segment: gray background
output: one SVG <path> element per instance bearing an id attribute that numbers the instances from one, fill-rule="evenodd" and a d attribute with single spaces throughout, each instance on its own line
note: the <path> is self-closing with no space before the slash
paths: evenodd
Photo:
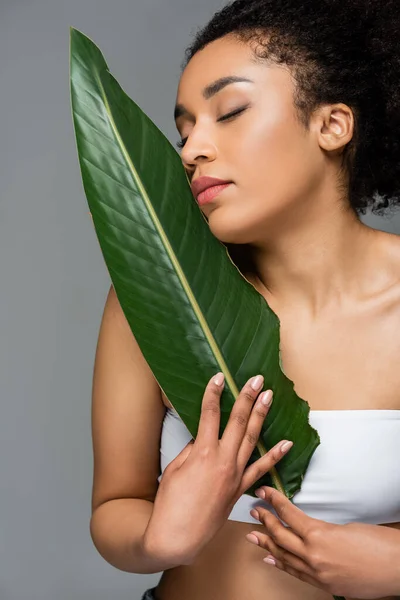
<path id="1" fill-rule="evenodd" d="M 127 93 L 145 110 L 174 144 L 178 138 L 172 115 L 183 52 L 197 26 L 201 25 L 225 2 L 217 0 L 107 0 L 25 0 L 0 0 L 0 166 L 1 188 L 0 213 L 0 267 L 1 273 L 0 348 L 1 416 L 0 425 L 0 600 L 137 600 L 146 588 L 155 585 L 161 574 L 143 575 L 120 572 L 102 559 L 92 544 L 89 531 L 92 466 L 90 415 L 92 372 L 99 325 L 110 282 L 88 212 L 77 159 L 69 99 L 69 26 L 75 27 L 93 39 L 101 49 L 112 72 Z M 374 227 L 400 232 L 400 214 L 391 220 L 366 219 Z"/>

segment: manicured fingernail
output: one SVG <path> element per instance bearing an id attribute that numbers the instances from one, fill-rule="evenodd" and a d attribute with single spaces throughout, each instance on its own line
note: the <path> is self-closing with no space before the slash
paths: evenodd
<path id="1" fill-rule="evenodd" d="M 263 561 L 269 564 L 276 565 L 276 561 L 270 556 L 266 556 L 268 557 L 263 558 Z"/>
<path id="2" fill-rule="evenodd" d="M 255 495 L 260 498 L 265 498 L 265 492 L 264 490 L 260 488 L 255 491 Z"/>
<path id="3" fill-rule="evenodd" d="M 281 452 L 284 453 L 286 452 L 293 446 L 293 442 L 291 441 L 286 441 L 285 444 L 284 442 L 280 448 Z"/>
<path id="4" fill-rule="evenodd" d="M 224 374 L 221 372 L 219 372 L 213 379 L 213 381 L 216 385 L 221 386 L 224 381 Z"/>
<path id="5" fill-rule="evenodd" d="M 257 391 L 258 390 L 261 388 L 264 380 L 264 378 L 262 375 L 258 375 L 250 379 L 250 384 L 253 390 Z"/>
<path id="6" fill-rule="evenodd" d="M 262 404 L 267 407 L 271 405 L 273 395 L 272 390 L 267 390 L 260 395 L 259 399 Z"/>
<path id="7" fill-rule="evenodd" d="M 253 534 L 247 534 L 246 537 L 249 541 L 258 545 L 259 545 L 259 541 L 257 537 Z"/>

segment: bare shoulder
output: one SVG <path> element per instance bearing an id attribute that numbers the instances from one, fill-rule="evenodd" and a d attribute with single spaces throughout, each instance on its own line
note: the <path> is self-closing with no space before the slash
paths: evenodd
<path id="1" fill-rule="evenodd" d="M 385 283 L 382 293 L 378 296 L 375 326 L 375 331 L 376 341 L 381 340 L 384 345 L 381 349 L 381 354 L 384 353 L 384 347 L 390 353 L 397 366 L 400 354 L 400 337 L 398 334 L 400 327 L 400 235 L 385 232 L 382 235 L 383 244 L 380 248 L 384 250 L 380 254 L 380 266 L 382 274 L 382 278 Z M 398 372 L 398 368 L 393 365 L 394 372 Z"/>
<path id="2" fill-rule="evenodd" d="M 400 234 L 385 233 L 384 236 L 386 253 L 384 254 L 390 274 L 392 282 L 391 290 L 394 307 L 400 312 Z"/>
<path id="3" fill-rule="evenodd" d="M 398 397 L 398 403 L 394 402 L 394 407 L 400 409 L 400 398 L 398 392 L 400 384 L 400 375 L 398 367 L 400 356 L 400 337 L 398 333 L 400 330 L 400 235 L 394 234 L 387 234 L 386 240 L 388 251 L 387 257 L 393 283 L 388 292 L 387 312 L 384 312 L 384 316 L 381 329 L 382 335 L 385 345 L 381 352 L 382 356 L 386 356 L 387 376 L 383 387 L 391 387 L 394 399 Z M 400 529 L 400 524 L 395 525 Z"/>
<path id="4" fill-rule="evenodd" d="M 94 473 L 92 503 L 93 509 L 102 503 L 112 499 L 125 497 L 150 499 L 154 498 L 158 485 L 158 476 L 160 472 L 160 438 L 165 409 L 161 397 L 160 388 L 149 366 L 142 353 L 123 312 L 113 287 L 111 287 L 106 300 L 97 343 L 93 374 L 92 397 L 92 430 L 94 461 Z"/>
<path id="5" fill-rule="evenodd" d="M 382 232 L 382 236 L 383 235 L 388 246 L 389 251 L 393 252 L 393 257 L 399 261 L 400 261 L 400 234 L 386 232 Z"/>

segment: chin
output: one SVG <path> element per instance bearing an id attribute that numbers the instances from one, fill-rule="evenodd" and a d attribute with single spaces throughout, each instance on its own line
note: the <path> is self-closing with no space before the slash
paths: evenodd
<path id="1" fill-rule="evenodd" d="M 253 238 L 243 227 L 233 228 L 231 223 L 227 224 L 227 223 L 220 225 L 221 224 L 215 225 L 212 221 L 212 217 L 208 223 L 211 232 L 219 241 L 223 243 L 236 244 L 249 244 Z"/>
<path id="2" fill-rule="evenodd" d="M 239 214 L 233 215 L 233 210 L 230 210 L 227 217 L 227 212 L 221 210 L 222 206 L 220 206 L 211 211 L 207 217 L 209 229 L 216 238 L 223 243 L 236 244 L 251 244 L 255 238 L 255 230 L 259 227 L 260 219 L 254 222 L 254 218 L 250 223 L 248 211 L 245 216 Z"/>

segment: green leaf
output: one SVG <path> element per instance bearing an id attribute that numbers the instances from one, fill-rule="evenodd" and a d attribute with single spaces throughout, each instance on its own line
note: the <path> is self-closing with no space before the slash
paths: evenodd
<path id="1" fill-rule="evenodd" d="M 259 479 L 246 493 L 254 495 L 254 490 L 262 485 L 274 485 L 290 498 L 298 491 L 312 455 L 320 442 L 318 434 L 308 422 L 309 405 L 295 394 L 292 382 L 281 371 L 279 359 L 279 321 L 264 299 L 247 280 L 230 258 L 226 248 L 211 232 L 205 218 L 194 199 L 179 155 L 163 134 L 140 108 L 130 99 L 110 73 L 99 48 L 87 37 L 76 29 L 70 28 L 70 76 L 72 111 L 78 153 L 84 188 L 101 250 L 120 304 L 132 331 L 158 383 L 194 438 L 197 434 L 204 391 L 209 379 L 218 371 L 224 372 L 226 384 L 221 399 L 221 436 L 240 390 L 251 376 L 260 373 L 265 377 L 264 389 L 274 390 L 274 400 L 257 445 L 248 463 L 252 463 L 282 439 L 293 440 L 294 446 L 270 473 Z"/>

